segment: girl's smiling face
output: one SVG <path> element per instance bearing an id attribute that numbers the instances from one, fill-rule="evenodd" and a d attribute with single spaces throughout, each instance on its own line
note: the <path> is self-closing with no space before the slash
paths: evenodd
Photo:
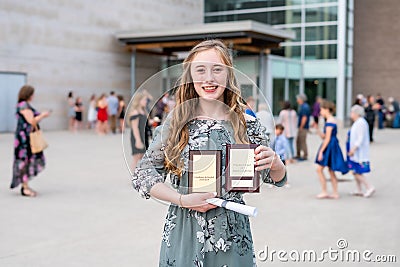
<path id="1" fill-rule="evenodd" d="M 227 79 L 228 73 L 227 67 L 222 61 L 221 57 L 215 49 L 210 49 L 205 51 L 199 52 L 193 59 L 191 63 L 191 67 L 190 71 L 193 81 L 194 87 L 199 97 L 204 99 L 224 101 L 224 97 L 223 94 L 227 83 Z"/>

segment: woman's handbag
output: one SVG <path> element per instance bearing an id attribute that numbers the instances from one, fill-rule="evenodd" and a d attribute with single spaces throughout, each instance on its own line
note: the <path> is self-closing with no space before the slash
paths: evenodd
<path id="1" fill-rule="evenodd" d="M 37 123 L 36 125 L 32 127 L 32 131 L 30 133 L 30 144 L 32 153 L 35 154 L 41 152 L 48 147 L 48 145 L 44 138 L 41 130 L 39 129 L 38 128 Z"/>

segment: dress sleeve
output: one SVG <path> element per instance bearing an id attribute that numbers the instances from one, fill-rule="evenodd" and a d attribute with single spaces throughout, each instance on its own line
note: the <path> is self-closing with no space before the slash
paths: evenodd
<path id="1" fill-rule="evenodd" d="M 266 133 L 266 128 L 261 125 L 258 119 L 257 119 L 253 121 L 247 121 L 247 132 L 249 139 L 250 143 L 252 143 L 260 145 L 270 146 L 269 138 Z M 285 176 L 279 182 L 275 182 L 271 177 L 269 172 L 267 172 L 268 169 L 259 172 L 260 174 L 260 178 L 261 178 L 263 182 L 267 183 L 272 184 L 279 187 L 283 186 L 286 182 L 287 178 L 286 172 L 285 171 Z"/>
<path id="2" fill-rule="evenodd" d="M 17 113 L 18 113 L 23 110 L 28 109 L 29 109 L 29 106 L 27 102 L 25 101 L 23 101 L 17 104 Z"/>
<path id="3" fill-rule="evenodd" d="M 353 145 L 359 148 L 362 144 L 364 140 L 364 134 L 365 130 L 362 124 L 357 124 L 355 128 L 354 126 L 354 134 L 351 136 L 354 137 Z"/>
<path id="4" fill-rule="evenodd" d="M 166 141 L 168 137 L 168 132 L 169 126 L 165 123 L 162 125 L 157 127 L 154 133 L 154 138 L 146 152 L 141 160 L 139 161 L 137 166 L 133 173 L 132 182 L 134 189 L 138 191 L 143 198 L 150 199 L 150 190 L 156 183 L 165 182 L 166 174 L 164 162 L 164 149 Z"/>

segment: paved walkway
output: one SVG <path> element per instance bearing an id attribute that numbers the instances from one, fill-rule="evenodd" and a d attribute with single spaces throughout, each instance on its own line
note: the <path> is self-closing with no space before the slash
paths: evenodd
<path id="1" fill-rule="evenodd" d="M 33 266 L 37 267 L 70 266 L 94 267 L 122 266 L 157 266 L 163 222 L 167 207 L 154 201 L 141 199 L 131 187 L 129 174 L 124 163 L 120 135 L 97 136 L 90 132 L 75 134 L 64 132 L 47 132 L 46 136 L 51 146 L 46 151 L 48 166 L 45 171 L 33 180 L 31 186 L 40 193 L 36 199 L 23 198 L 15 191 L 9 190 L 12 161 L 12 134 L 0 134 L 0 266 Z M 400 131 L 388 129 L 376 132 L 376 141 L 371 148 L 371 154 L 373 171 L 368 178 L 376 185 L 377 194 L 371 199 L 347 196 L 354 187 L 353 182 L 341 182 L 338 187 L 342 197 L 338 200 L 317 200 L 313 197 L 320 191 L 313 160 L 287 166 L 292 188 L 270 189 L 263 185 L 261 194 L 247 195 L 247 203 L 259 207 L 259 216 L 251 220 L 257 254 L 267 246 L 270 254 L 272 250 L 299 251 L 314 250 L 319 254 L 324 250 L 337 249 L 337 239 L 344 238 L 348 243 L 348 249 L 363 251 L 368 249 L 373 252 L 371 258 L 379 254 L 395 255 L 400 262 L 400 216 L 398 212 L 400 175 L 399 155 L 400 147 Z M 305 263 L 293 263 L 286 254 L 290 262 L 281 263 L 275 254 L 272 263 L 270 257 L 265 261 L 258 260 L 258 266 L 305 266 Z M 315 135 L 309 136 L 310 154 L 314 156 L 320 141 Z M 335 264 L 326 256 L 321 266 Z M 376 263 L 369 266 L 392 266 Z M 348 266 L 365 266 L 362 262 Z M 345 131 L 341 130 L 343 145 Z M 352 179 L 348 174 L 345 179 Z"/>

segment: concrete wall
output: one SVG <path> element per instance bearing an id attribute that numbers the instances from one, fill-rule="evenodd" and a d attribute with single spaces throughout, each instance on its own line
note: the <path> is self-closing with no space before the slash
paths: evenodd
<path id="1" fill-rule="evenodd" d="M 27 74 L 27 82 L 36 88 L 36 96 L 33 104 L 38 109 L 53 108 L 53 115 L 42 126 L 46 129 L 63 129 L 67 127 L 66 110 L 66 96 L 68 91 L 72 90 L 86 100 L 93 94 L 109 93 L 111 89 L 129 98 L 130 88 L 130 55 L 121 44 L 116 41 L 114 33 L 124 30 L 134 30 L 143 31 L 147 29 L 157 29 L 203 22 L 203 1 L 197 0 L 154 0 L 150 1 L 134 0 L 97 1 L 93 0 L 82 1 L 77 0 L 0 0 L 0 72 L 21 72 Z M 139 54 L 137 60 L 137 84 L 141 83 L 159 69 L 160 58 Z"/>
<path id="2" fill-rule="evenodd" d="M 391 95 L 400 101 L 400 66 L 399 62 L 400 56 L 400 25 L 397 18 L 400 13 L 400 0 L 383 0 L 379 1 L 373 0 L 355 0 L 354 29 L 354 50 L 353 97 L 359 93 L 363 93 L 364 95 L 381 93 L 385 100 Z"/>

